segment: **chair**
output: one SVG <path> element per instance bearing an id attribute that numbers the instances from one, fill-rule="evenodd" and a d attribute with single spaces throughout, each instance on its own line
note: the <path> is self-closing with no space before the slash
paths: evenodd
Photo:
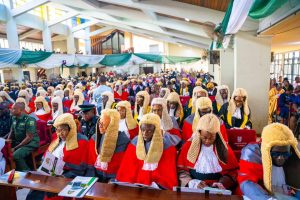
<path id="1" fill-rule="evenodd" d="M 227 129 L 228 141 L 230 147 L 231 147 L 235 154 L 238 160 L 240 160 L 239 159 L 241 155 L 241 150 L 248 144 L 254 142 L 256 142 L 256 132 L 255 130 L 241 129 Z"/>
<path id="2" fill-rule="evenodd" d="M 6 161 L 6 165 L 5 172 L 7 172 L 13 169 L 15 169 L 16 166 L 14 161 L 13 158 L 13 154 L 11 150 L 11 140 L 6 140 L 5 143 L 5 145 L 1 151 L 3 153 L 3 157 L 4 157 Z"/>
<path id="3" fill-rule="evenodd" d="M 45 153 L 47 150 L 49 146 L 51 141 L 51 137 L 52 133 L 51 128 L 50 126 L 47 126 L 47 122 L 39 120 L 38 119 L 36 124 L 37 126 L 37 133 L 40 139 L 40 141 L 39 148 L 31 153 L 32 161 L 34 170 L 37 170 L 36 161 L 36 157 L 37 157 Z"/>

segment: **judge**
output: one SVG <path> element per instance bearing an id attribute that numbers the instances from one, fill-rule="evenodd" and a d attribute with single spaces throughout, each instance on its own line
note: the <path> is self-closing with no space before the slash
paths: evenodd
<path id="1" fill-rule="evenodd" d="M 55 121 L 57 117 L 63 114 L 64 113 L 63 110 L 62 99 L 58 96 L 57 96 L 53 98 L 51 102 L 52 108 L 52 121 Z"/>
<path id="2" fill-rule="evenodd" d="M 120 99 L 118 100 L 124 101 L 128 100 L 128 96 L 129 96 L 128 92 L 126 92 L 123 88 L 122 83 L 121 81 L 117 81 L 115 85 L 114 92 L 114 98 L 116 99 Z"/>
<path id="3" fill-rule="evenodd" d="M 114 94 L 113 93 L 109 91 L 106 91 L 101 94 L 102 98 L 102 109 L 114 109 L 116 105 L 114 97 Z"/>
<path id="4" fill-rule="evenodd" d="M 121 132 L 125 132 L 125 133 L 130 140 L 139 134 L 138 133 L 139 129 L 138 124 L 134 119 L 132 115 L 131 108 L 131 104 L 127 101 L 121 101 L 117 104 L 116 108 L 120 115 L 119 130 Z"/>
<path id="5" fill-rule="evenodd" d="M 119 132 L 119 128 L 120 114 L 116 110 L 112 109 L 105 109 L 101 111 L 101 116 L 96 126 L 96 133 L 92 137 L 89 142 L 89 150 L 88 163 L 89 165 L 88 176 L 97 176 L 100 182 L 107 182 L 110 180 L 115 178 L 118 170 L 120 166 L 123 159 L 124 153 L 130 140 L 127 135 L 123 132 Z"/>
<path id="6" fill-rule="evenodd" d="M 48 103 L 45 99 L 44 97 L 40 96 L 38 96 L 35 100 L 35 105 L 36 109 L 34 113 L 39 120 L 45 121 L 47 122 L 51 117 L 51 113 L 50 108 Z"/>
<path id="7" fill-rule="evenodd" d="M 163 98 L 155 98 L 152 100 L 151 107 L 151 113 L 157 114 L 160 117 L 161 121 L 161 130 L 163 131 L 163 135 L 165 140 L 169 140 L 169 142 L 175 146 L 179 144 L 181 141 L 181 134 L 180 129 L 175 118 L 168 115 L 167 108 L 167 101 Z"/>
<path id="8" fill-rule="evenodd" d="M 145 91 L 141 91 L 137 93 L 136 98 L 134 110 L 134 119 L 138 121 L 140 121 L 143 116 L 144 115 L 150 112 L 150 105 L 149 107 L 150 99 L 150 95 Z"/>
<path id="9" fill-rule="evenodd" d="M 220 189 L 233 189 L 236 185 L 237 172 L 239 165 L 233 152 L 220 133 L 220 120 L 213 114 L 207 114 L 200 118 L 197 124 L 197 128 L 195 130 L 193 135 L 183 146 L 178 158 L 178 166 L 180 183 L 182 187 L 197 188 L 203 188 L 209 186 L 216 187 Z"/>
<path id="10" fill-rule="evenodd" d="M 159 97 L 162 98 L 167 99 L 168 95 L 169 97 L 170 91 L 168 88 L 161 88 L 160 90 Z"/>
<path id="11" fill-rule="evenodd" d="M 140 126 L 139 135 L 134 138 L 128 146 L 124 158 L 117 175 L 116 180 L 121 182 L 138 183 L 150 186 L 157 188 L 167 189 L 172 190 L 173 186 L 177 186 L 176 157 L 176 150 L 174 146 L 163 139 L 163 136 L 161 130 L 160 119 L 158 115 L 150 113 L 143 116 L 140 121 Z"/>
<path id="12" fill-rule="evenodd" d="M 175 117 L 176 120 L 179 126 L 180 126 L 183 119 L 184 112 L 183 109 L 180 99 L 179 95 L 175 92 L 171 92 L 167 98 L 167 104 L 168 112 L 171 117 Z"/>
<path id="13" fill-rule="evenodd" d="M 70 108 L 71 113 L 74 113 L 80 111 L 80 109 L 79 105 L 82 105 L 84 102 L 84 96 L 81 90 L 82 89 L 76 89 L 74 93 L 73 100 L 73 101 Z"/>
<path id="14" fill-rule="evenodd" d="M 232 97 L 228 103 L 223 104 L 223 105 L 220 110 L 219 113 L 220 118 L 223 120 L 227 129 L 236 128 L 245 129 L 243 128 L 251 129 L 252 127 L 252 123 L 250 119 L 251 118 L 251 114 L 250 109 L 248 105 L 248 96 L 246 90 L 242 88 L 236 88 L 233 93 Z"/>
<path id="15" fill-rule="evenodd" d="M 215 99 L 212 103 L 213 109 L 213 113 L 217 115 L 218 115 L 221 108 L 225 103 L 229 102 L 230 98 L 230 91 L 227 85 L 222 85 L 217 87 L 217 91 Z"/>

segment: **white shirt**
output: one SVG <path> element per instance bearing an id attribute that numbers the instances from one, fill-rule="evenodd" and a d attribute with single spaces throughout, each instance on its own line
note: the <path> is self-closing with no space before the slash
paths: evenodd
<path id="1" fill-rule="evenodd" d="M 35 114 L 38 115 L 43 115 L 47 113 L 43 110 L 45 109 L 40 109 L 36 111 Z"/>
<path id="2" fill-rule="evenodd" d="M 120 119 L 119 124 L 119 131 L 121 132 L 125 132 L 125 133 L 129 139 L 130 137 L 130 136 L 126 123 L 126 119 Z"/>
<path id="3" fill-rule="evenodd" d="M 201 151 L 198 158 L 194 168 L 195 168 L 196 172 L 205 174 L 214 173 L 218 173 L 222 171 L 222 167 L 220 165 L 217 157 L 214 151 L 213 150 L 213 145 L 212 145 L 208 147 L 202 144 L 201 149 Z"/>
<path id="4" fill-rule="evenodd" d="M 284 193 L 284 194 L 288 192 L 286 191 L 285 191 L 283 186 L 287 185 L 286 184 L 285 177 L 285 175 L 283 167 L 279 167 L 272 165 L 272 190 L 275 192 Z"/>
<path id="5" fill-rule="evenodd" d="M 189 96 L 189 91 L 187 89 L 187 92 L 185 87 L 183 90 L 182 88 L 182 92 L 183 96 Z"/>
<path id="6" fill-rule="evenodd" d="M 65 145 L 65 141 L 61 141 L 57 147 L 56 147 L 52 153 L 54 156 L 60 159 L 63 159 L 64 156 L 63 149 Z"/>

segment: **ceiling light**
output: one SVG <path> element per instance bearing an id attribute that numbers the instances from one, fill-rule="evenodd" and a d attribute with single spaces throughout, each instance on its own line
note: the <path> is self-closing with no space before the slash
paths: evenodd
<path id="1" fill-rule="evenodd" d="M 185 21 L 189 22 L 191 20 L 187 18 L 183 18 L 185 19 Z"/>

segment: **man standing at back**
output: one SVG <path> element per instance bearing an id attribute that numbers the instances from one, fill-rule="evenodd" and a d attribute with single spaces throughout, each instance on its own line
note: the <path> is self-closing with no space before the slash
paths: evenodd
<path id="1" fill-rule="evenodd" d="M 101 76 L 99 81 L 100 83 L 99 87 L 96 89 L 95 90 L 93 94 L 93 99 L 96 101 L 97 105 L 96 104 L 98 114 L 100 114 L 100 113 L 102 109 L 102 99 L 101 94 L 106 91 L 108 91 L 113 92 L 111 88 L 106 85 L 106 78 L 105 76 Z"/>

